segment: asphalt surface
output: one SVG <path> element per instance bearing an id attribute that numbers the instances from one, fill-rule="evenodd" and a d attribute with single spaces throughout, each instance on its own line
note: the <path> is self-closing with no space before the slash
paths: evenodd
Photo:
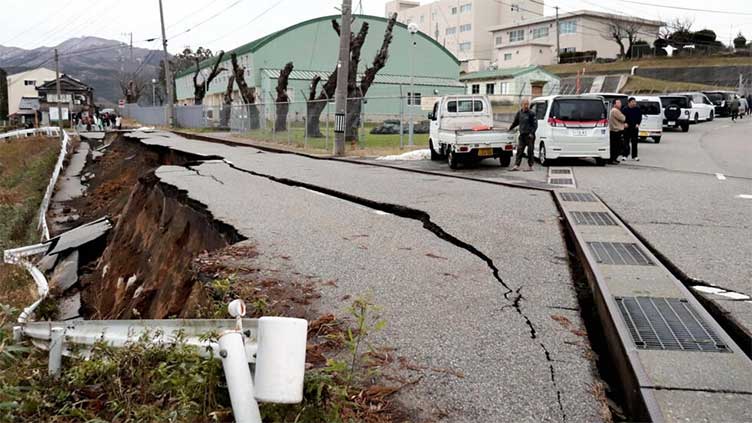
<path id="1" fill-rule="evenodd" d="M 600 405 L 593 394 L 595 379 L 587 341 L 578 330 L 582 327 L 556 208 L 549 193 L 346 163 L 316 160 L 293 155 L 265 153 L 249 148 L 151 135 L 141 135 L 145 144 L 157 144 L 202 155 L 224 157 L 233 164 L 217 161 L 186 168 L 163 165 L 157 172 L 162 181 L 187 192 L 191 198 L 206 205 L 214 217 L 229 224 L 253 241 L 270 260 L 284 256 L 292 271 L 336 282 L 336 286 L 322 285 L 322 309 L 343 315 L 349 303 L 344 297 L 368 296 L 379 307 L 388 327 L 375 338 L 375 344 L 396 348 L 395 353 L 417 364 L 450 371 L 429 371 L 421 382 L 400 392 L 400 398 L 427 418 L 445 417 L 449 421 L 600 421 Z M 309 189 L 291 185 L 306 183 Z M 497 279 L 489 263 L 499 271 Z M 331 196 L 317 191 L 327 189 Z"/>

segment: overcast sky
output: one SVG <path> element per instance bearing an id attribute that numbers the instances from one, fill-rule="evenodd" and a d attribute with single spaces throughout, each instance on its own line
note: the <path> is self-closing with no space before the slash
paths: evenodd
<path id="1" fill-rule="evenodd" d="M 53 46 L 71 37 L 92 36 L 127 41 L 129 36 L 125 33 L 133 33 L 134 44 L 143 47 L 160 48 L 160 41 L 144 41 L 150 38 L 160 37 L 158 0 L 99 1 L 83 0 L 35 0 L 31 3 L 19 1 L 6 1 L 3 5 L 4 10 L 0 18 L 0 45 L 21 47 L 27 49 L 42 46 Z M 188 45 L 195 48 L 200 45 L 216 50 L 228 50 L 269 33 L 310 18 L 337 13 L 336 7 L 342 0 L 163 0 L 169 51 L 173 54 Z M 617 0 L 546 0 L 545 15 L 553 14 L 552 6 L 558 4 L 562 13 L 585 8 L 613 13 L 618 11 L 639 17 L 669 21 L 676 17 L 694 19 L 693 29 L 711 28 L 725 44 L 741 30 L 748 39 L 752 38 L 752 0 L 709 1 L 705 0 L 641 0 L 646 3 L 730 11 L 736 14 L 718 14 L 639 5 Z M 384 0 L 353 0 L 355 12 L 384 16 Z"/>

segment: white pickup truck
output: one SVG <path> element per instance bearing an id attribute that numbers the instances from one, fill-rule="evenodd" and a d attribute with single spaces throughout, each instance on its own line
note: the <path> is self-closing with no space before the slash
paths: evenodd
<path id="1" fill-rule="evenodd" d="M 429 146 L 432 160 L 446 159 L 451 169 L 457 169 L 459 162 L 471 162 L 478 161 L 488 158 L 499 158 L 502 167 L 509 166 L 512 157 L 515 139 L 515 133 L 504 129 L 494 129 L 491 105 L 487 97 L 474 95 L 454 95 L 443 97 L 434 104 L 433 110 L 428 116 L 430 123 L 430 131 Z"/>

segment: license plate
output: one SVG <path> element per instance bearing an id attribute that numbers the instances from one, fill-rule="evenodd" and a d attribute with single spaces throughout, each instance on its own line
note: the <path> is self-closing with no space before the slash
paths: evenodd
<path id="1" fill-rule="evenodd" d="M 574 136 L 587 136 L 589 131 L 582 129 L 578 130 L 571 130 L 571 134 Z"/>
<path id="2" fill-rule="evenodd" d="M 676 122 L 674 121 L 668 121 L 668 125 L 675 125 Z"/>
<path id="3" fill-rule="evenodd" d="M 483 157 L 492 156 L 493 154 L 493 149 L 491 148 L 481 148 L 477 150 L 477 154 L 479 157 Z"/>
<path id="4" fill-rule="evenodd" d="M 640 131 L 639 133 L 639 137 L 640 136 L 646 137 L 650 135 L 649 134 L 647 131 Z"/>

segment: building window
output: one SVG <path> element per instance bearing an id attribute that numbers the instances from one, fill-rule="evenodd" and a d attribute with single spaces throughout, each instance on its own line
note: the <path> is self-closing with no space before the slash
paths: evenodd
<path id="1" fill-rule="evenodd" d="M 457 13 L 457 7 L 452 7 L 451 9 L 451 13 L 452 15 L 456 15 Z"/>
<path id="2" fill-rule="evenodd" d="M 417 92 L 414 93 L 408 92 L 407 100 L 407 104 L 410 105 L 420 105 L 421 103 L 421 93 Z"/>
<path id="3" fill-rule="evenodd" d="M 508 82 L 504 82 L 500 83 L 500 93 L 498 94 L 504 95 L 508 95 L 510 92 L 510 85 L 512 85 Z"/>
<path id="4" fill-rule="evenodd" d="M 561 48 L 561 53 L 571 53 L 576 52 L 576 48 L 574 47 L 564 47 L 566 48 Z"/>
<path id="5" fill-rule="evenodd" d="M 471 47 L 471 43 L 469 42 L 464 42 L 459 44 L 459 51 L 465 52 L 470 51 Z"/>
<path id="6" fill-rule="evenodd" d="M 518 12 L 520 11 L 520 7 L 519 4 L 513 4 L 515 3 L 511 4 L 510 10 L 513 12 Z"/>
<path id="7" fill-rule="evenodd" d="M 564 21 L 560 23 L 560 33 L 563 34 L 568 34 L 575 33 L 577 32 L 577 28 L 576 21 L 572 20 L 568 20 L 570 21 Z"/>
<path id="8" fill-rule="evenodd" d="M 507 61 L 512 59 L 512 54 L 510 53 L 505 53 L 504 56 L 504 60 Z"/>
<path id="9" fill-rule="evenodd" d="M 471 24 L 464 24 L 460 26 L 460 32 L 467 32 L 471 31 L 471 27 L 472 28 Z"/>
<path id="10" fill-rule="evenodd" d="M 424 17 L 422 14 L 419 19 L 419 21 L 421 24 L 424 23 Z"/>
<path id="11" fill-rule="evenodd" d="M 493 95 L 494 93 L 495 88 L 495 84 L 493 83 L 487 83 L 486 86 L 486 94 L 488 94 Z"/>
<path id="12" fill-rule="evenodd" d="M 432 12 L 431 14 L 431 18 L 434 22 L 437 18 L 437 16 L 436 12 Z"/>
<path id="13" fill-rule="evenodd" d="M 36 81 L 34 80 L 24 80 L 24 85 L 27 86 L 34 86 L 36 85 Z"/>
<path id="14" fill-rule="evenodd" d="M 471 3 L 467 3 L 460 6 L 460 11 L 461 13 L 470 12 L 472 8 L 472 4 Z"/>
<path id="15" fill-rule="evenodd" d="M 47 94 L 47 102 L 50 103 L 67 103 L 71 102 L 72 98 L 70 94 L 61 94 L 59 98 L 57 95 L 58 94 L 54 94 L 50 93 L 51 94 Z"/>
<path id="16" fill-rule="evenodd" d="M 508 33 L 509 37 L 509 41 L 512 42 L 523 41 L 524 39 L 524 32 L 523 28 L 518 30 L 510 31 Z"/>
<path id="17" fill-rule="evenodd" d="M 503 42 L 503 36 L 496 36 L 495 39 L 495 44 L 497 45 L 501 45 Z"/>
<path id="18" fill-rule="evenodd" d="M 456 27 L 447 27 L 445 31 L 446 36 L 447 35 L 451 35 L 456 33 Z"/>
<path id="19" fill-rule="evenodd" d="M 473 84 L 471 87 L 471 93 L 474 94 L 479 94 L 480 92 L 480 85 L 478 84 Z"/>
<path id="20" fill-rule="evenodd" d="M 539 27 L 532 30 L 532 38 L 534 39 L 548 37 L 549 33 L 549 28 L 545 26 L 541 26 L 543 27 Z"/>

